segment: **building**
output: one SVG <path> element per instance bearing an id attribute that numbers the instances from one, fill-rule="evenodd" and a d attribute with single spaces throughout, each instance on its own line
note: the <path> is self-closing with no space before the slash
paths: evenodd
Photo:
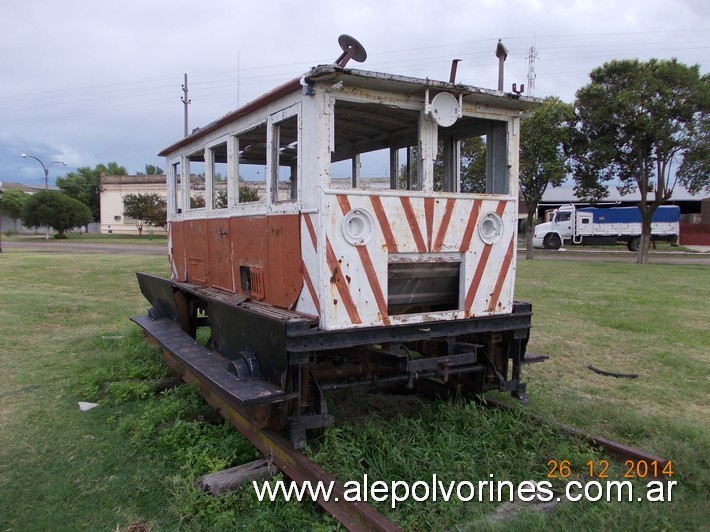
<path id="1" fill-rule="evenodd" d="M 664 204 L 680 206 L 681 221 L 687 223 L 701 223 L 701 210 L 702 200 L 710 198 L 710 194 L 706 191 L 701 191 L 695 194 L 689 192 L 679 184 L 674 189 L 672 198 Z M 551 211 L 565 204 L 589 205 L 588 201 L 581 200 L 576 196 L 572 186 L 553 187 L 549 186 L 546 190 L 538 207 L 538 219 L 544 219 L 546 211 Z M 634 206 L 639 204 L 641 194 L 637 191 L 622 195 L 616 187 L 610 186 L 607 197 L 597 205 L 601 207 L 606 206 Z M 653 200 L 655 194 L 649 193 L 649 201 Z"/>
<path id="2" fill-rule="evenodd" d="M 101 216 L 100 223 L 100 233 L 105 234 L 138 234 L 139 230 L 135 220 L 124 215 L 123 198 L 129 194 L 157 194 L 164 198 L 166 197 L 166 175 L 133 176 L 128 175 L 120 176 L 101 176 L 100 207 Z M 144 226 L 142 230 L 152 232 L 156 234 L 166 234 L 166 230 L 162 227 Z"/>

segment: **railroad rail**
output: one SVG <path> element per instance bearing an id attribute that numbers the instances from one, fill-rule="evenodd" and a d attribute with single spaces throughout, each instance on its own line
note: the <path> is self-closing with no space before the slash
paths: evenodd
<path id="1" fill-rule="evenodd" d="M 167 319 L 153 320 L 149 317 L 140 316 L 131 319 L 143 328 L 149 341 L 161 347 L 165 362 L 188 383 L 197 385 L 203 398 L 222 416 L 257 448 L 260 452 L 289 478 L 300 485 L 307 481 L 313 484 L 320 482 L 333 485 L 330 499 L 326 500 L 320 495 L 316 502 L 350 531 L 397 531 L 397 527 L 365 502 L 350 502 L 346 500 L 344 485 L 334 477 L 300 452 L 294 449 L 290 442 L 273 430 L 260 426 L 248 409 L 238 406 L 239 401 L 227 387 L 221 385 L 203 364 L 200 368 L 190 361 L 195 352 L 196 345 L 193 339 L 187 339 L 176 349 L 173 324 Z M 212 353 L 215 367 L 226 368 L 228 360 L 216 353 Z"/>
<path id="2" fill-rule="evenodd" d="M 657 462 L 659 470 L 665 468 L 670 460 L 656 456 L 643 450 L 637 449 L 602 436 L 592 434 L 580 428 L 548 419 L 542 417 L 531 413 L 529 417 L 537 422 L 551 425 L 555 428 L 565 433 L 579 438 L 585 441 L 595 448 L 605 450 L 618 459 L 625 460 L 644 461 L 647 463 Z M 486 397 L 482 399 L 478 398 L 481 403 L 487 406 L 504 410 L 511 410 L 512 406 L 493 398 Z"/>

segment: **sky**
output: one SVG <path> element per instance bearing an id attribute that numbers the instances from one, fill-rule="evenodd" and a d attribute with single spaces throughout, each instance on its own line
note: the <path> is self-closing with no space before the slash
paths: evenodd
<path id="1" fill-rule="evenodd" d="M 705 0 L 555 0 L 437 0 L 311 0 L 307 2 L 219 0 L 1 0 L 0 13 L 0 181 L 44 186 L 44 171 L 36 160 L 20 157 L 24 152 L 44 162 L 63 161 L 49 167 L 49 183 L 75 169 L 115 161 L 131 174 L 145 171 L 145 165 L 166 166 L 156 153 L 180 139 L 184 134 L 183 77 L 188 74 L 189 129 L 203 126 L 315 66 L 334 62 L 341 51 L 336 40 L 341 33 L 353 36 L 367 49 L 368 59 L 362 64 L 351 62 L 348 67 L 447 81 L 452 59 L 459 59 L 458 82 L 491 89 L 497 88 L 496 43 L 501 38 L 508 51 L 504 90 L 510 91 L 513 83 L 526 85 L 526 94 L 538 97 L 555 96 L 573 103 L 576 91 L 588 82 L 590 71 L 614 59 L 677 59 L 684 64 L 698 64 L 703 75 L 710 67 L 710 3 Z M 535 84 L 530 92 L 528 59 L 534 47 Z"/>

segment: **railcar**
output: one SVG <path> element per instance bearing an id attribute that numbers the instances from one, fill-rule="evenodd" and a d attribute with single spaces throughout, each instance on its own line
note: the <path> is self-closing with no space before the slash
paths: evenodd
<path id="1" fill-rule="evenodd" d="M 517 231 L 519 126 L 522 114 L 539 104 L 534 98 L 447 81 L 415 78 L 346 67 L 349 60 L 364 61 L 367 52 L 352 38 L 341 36 L 342 54 L 334 64 L 320 65 L 172 144 L 160 153 L 167 161 L 170 280 L 139 272 L 139 286 L 152 306 L 147 316 L 133 318 L 170 353 L 211 381 L 263 426 L 289 430 L 295 447 L 304 446 L 307 430 L 332 424 L 323 393 L 345 387 L 398 385 L 448 391 L 465 388 L 476 393 L 498 389 L 525 400 L 525 386 L 520 376 L 531 324 L 531 304 L 514 301 Z"/>

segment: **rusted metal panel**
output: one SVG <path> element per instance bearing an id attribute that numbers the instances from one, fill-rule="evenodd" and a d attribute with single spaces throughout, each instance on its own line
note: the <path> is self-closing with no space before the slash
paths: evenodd
<path id="1" fill-rule="evenodd" d="M 228 218 L 208 219 L 209 251 L 210 249 L 209 262 L 209 268 L 211 281 L 211 285 L 217 288 L 234 293 L 235 291 L 232 263 L 233 255 L 233 244 L 232 235 L 230 229 L 230 222 Z"/>
<path id="2" fill-rule="evenodd" d="M 230 219 L 230 230 L 233 250 L 232 274 L 235 280 L 235 288 L 237 293 L 245 293 L 245 289 L 240 268 L 245 267 L 259 269 L 265 267 L 267 259 L 267 245 L 266 241 L 267 223 L 266 216 L 248 216 L 244 217 L 234 217 Z"/>
<path id="3" fill-rule="evenodd" d="M 276 306 L 293 309 L 303 286 L 303 272 L 301 264 L 300 237 L 300 226 L 298 214 L 267 216 L 267 249 L 268 257 L 265 275 L 265 301 Z"/>
<path id="4" fill-rule="evenodd" d="M 210 281 L 209 264 L 208 226 L 206 219 L 194 219 L 183 222 L 186 261 L 187 269 L 187 281 L 198 284 L 208 285 Z"/>

